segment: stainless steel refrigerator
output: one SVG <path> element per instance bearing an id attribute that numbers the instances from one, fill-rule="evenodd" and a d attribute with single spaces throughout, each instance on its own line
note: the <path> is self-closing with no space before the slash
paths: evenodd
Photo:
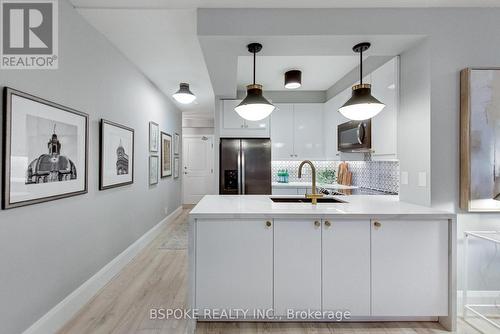
<path id="1" fill-rule="evenodd" d="M 220 139 L 220 163 L 219 190 L 220 194 L 271 194 L 271 143 L 270 139 Z"/>

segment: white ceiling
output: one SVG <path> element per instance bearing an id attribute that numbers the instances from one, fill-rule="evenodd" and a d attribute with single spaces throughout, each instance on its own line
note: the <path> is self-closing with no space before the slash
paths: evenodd
<path id="1" fill-rule="evenodd" d="M 140 0 L 70 0 L 76 7 L 119 7 L 123 8 L 127 7 L 140 8 L 247 8 L 360 8 L 395 7 L 403 8 L 416 7 L 500 7 L 500 1 L 496 0 L 253 0 L 250 2 L 247 0 Z"/>
<path id="2" fill-rule="evenodd" d="M 417 35 L 382 35 L 360 36 L 356 35 L 342 36 L 323 35 L 321 36 L 198 36 L 205 58 L 215 95 L 227 98 L 234 98 L 237 94 L 237 87 L 242 86 L 250 82 L 252 72 L 250 62 L 246 65 L 239 65 L 239 59 L 250 59 L 246 45 L 251 42 L 259 42 L 263 44 L 263 48 L 257 57 L 257 83 L 264 84 L 264 90 L 275 90 L 271 87 L 280 87 L 276 90 L 283 90 L 283 69 L 281 60 L 291 61 L 295 59 L 301 59 L 302 65 L 312 64 L 314 60 L 323 59 L 345 59 L 342 67 L 324 65 L 316 67 L 310 72 L 303 69 L 304 80 L 312 80 L 309 87 L 320 86 L 327 87 L 319 90 L 325 90 L 335 83 L 334 76 L 341 78 L 356 66 L 359 58 L 353 54 L 352 46 L 361 41 L 370 41 L 372 46 L 365 56 L 397 56 L 420 41 L 424 37 Z M 260 65 L 262 61 L 266 62 L 267 57 L 274 60 L 267 64 L 268 70 L 264 72 Z M 314 78 L 312 72 L 320 74 Z M 293 66 L 301 67 L 294 61 Z M 317 69 L 324 68 L 320 73 Z M 336 72 L 326 73 L 331 70 Z"/>
<path id="3" fill-rule="evenodd" d="M 302 87 L 296 90 L 304 90 L 308 91 L 315 90 L 326 90 L 345 75 L 357 66 L 359 62 L 359 57 L 354 56 L 260 56 L 257 53 L 256 65 L 257 63 L 256 79 L 257 83 L 262 84 L 265 90 L 284 90 L 284 73 L 291 69 L 297 69 L 302 71 Z M 246 85 L 252 83 L 253 56 L 238 56 L 237 78 L 238 90 L 245 90 Z"/>
<path id="4" fill-rule="evenodd" d="M 196 11 L 192 9 L 188 10 L 144 9 L 102 9 L 79 8 L 78 10 L 84 18 L 109 40 L 147 76 L 163 93 L 169 97 L 178 90 L 180 82 L 186 82 L 190 84 L 191 91 L 198 97 L 194 104 L 187 105 L 179 104 L 172 99 L 181 110 L 195 112 L 214 112 L 214 94 L 196 32 Z M 73 1 L 78 4 L 83 1 Z"/>

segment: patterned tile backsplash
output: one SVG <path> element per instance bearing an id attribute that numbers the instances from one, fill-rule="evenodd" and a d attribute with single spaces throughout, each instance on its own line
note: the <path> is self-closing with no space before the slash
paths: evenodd
<path id="1" fill-rule="evenodd" d="M 394 193 L 399 193 L 399 161 L 345 161 L 349 164 L 349 169 L 353 174 L 352 184 L 364 188 Z M 301 161 L 272 161 L 272 174 L 273 182 L 277 182 L 277 177 L 278 170 L 286 169 L 289 173 L 289 182 L 311 182 L 311 177 L 310 168 L 306 167 L 303 170 L 303 175 L 302 179 L 298 179 L 298 167 Z M 312 161 L 318 171 L 325 169 L 332 169 L 338 172 L 338 166 L 343 161 Z"/>

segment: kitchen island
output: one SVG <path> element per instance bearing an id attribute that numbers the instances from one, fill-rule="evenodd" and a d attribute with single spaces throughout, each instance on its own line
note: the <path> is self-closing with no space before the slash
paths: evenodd
<path id="1" fill-rule="evenodd" d="M 399 201 L 397 196 L 358 195 L 326 198 L 337 202 L 312 204 L 289 202 L 304 196 L 235 195 L 231 196 L 208 195 L 204 197 L 190 213 L 190 238 L 191 306 L 198 311 L 198 321 L 242 320 L 265 321 L 438 321 L 447 329 L 454 329 L 455 315 L 455 282 L 452 274 L 455 269 L 455 214 Z"/>

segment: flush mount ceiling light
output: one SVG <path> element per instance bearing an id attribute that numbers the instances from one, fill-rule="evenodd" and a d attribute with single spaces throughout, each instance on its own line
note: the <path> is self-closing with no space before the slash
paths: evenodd
<path id="1" fill-rule="evenodd" d="M 188 83 L 180 83 L 180 87 L 178 91 L 177 92 L 173 94 L 173 98 L 178 102 L 182 104 L 189 104 L 193 102 L 196 98 L 196 96 L 190 91 Z"/>
<path id="2" fill-rule="evenodd" d="M 362 59 L 362 53 L 367 50 L 371 44 L 366 42 L 355 45 L 353 51 L 360 54 L 360 83 L 352 87 L 352 96 L 343 106 L 339 108 L 339 112 L 348 119 L 355 120 L 363 120 L 371 118 L 378 114 L 385 106 L 385 105 L 371 95 L 371 84 L 363 84 L 362 80 L 363 76 Z"/>
<path id="3" fill-rule="evenodd" d="M 276 107 L 268 101 L 262 94 L 262 85 L 256 84 L 255 80 L 256 66 L 256 53 L 262 49 L 262 45 L 259 43 L 252 43 L 247 46 L 249 52 L 253 53 L 253 84 L 247 86 L 247 95 L 238 106 L 235 107 L 235 111 L 243 118 L 250 121 L 256 121 L 261 120 L 269 116 Z"/>
<path id="4" fill-rule="evenodd" d="M 285 73 L 285 88 L 290 89 L 296 89 L 300 87 L 301 87 L 301 71 L 299 70 L 290 70 Z"/>

